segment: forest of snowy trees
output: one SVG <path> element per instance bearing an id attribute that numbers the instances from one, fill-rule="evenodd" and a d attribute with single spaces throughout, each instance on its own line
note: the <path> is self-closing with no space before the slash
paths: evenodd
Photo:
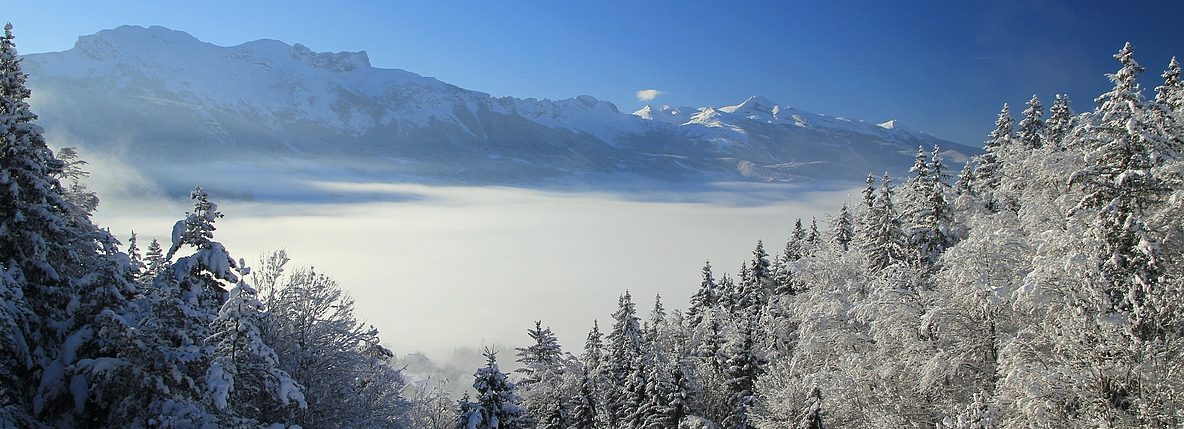
<path id="1" fill-rule="evenodd" d="M 718 275 L 709 263 L 686 311 L 666 311 L 659 296 L 648 316 L 640 314 L 630 293 L 622 294 L 607 335 L 595 323 L 580 354 L 562 351 L 554 335 L 540 324 L 528 331 L 532 344 L 517 351 L 522 373 L 515 387 L 487 374 L 498 371 L 494 359 L 478 375 L 478 399 L 462 399 L 455 428 L 873 428 L 906 427 L 964 429 L 1104 427 L 1168 428 L 1184 426 L 1184 297 L 1181 286 L 1184 251 L 1184 93 L 1179 64 L 1173 59 L 1150 100 L 1135 81 L 1142 71 L 1128 43 L 1116 56 L 1121 68 L 1109 76 L 1114 88 L 1097 97 L 1094 111 L 1073 115 L 1067 96 L 1058 95 L 1047 112 L 1035 96 L 1027 104 L 1017 125 L 1005 104 L 980 156 L 968 163 L 956 179 L 944 167 L 938 149 L 919 150 L 909 178 L 869 177 L 861 200 L 831 216 L 826 229 L 797 222 L 783 251 L 772 257 L 761 242 L 733 275 Z"/>
<path id="2" fill-rule="evenodd" d="M 0 427 L 216 428 L 241 427 L 488 429 L 685 428 L 949 428 L 1180 427 L 1184 422 L 1184 304 L 1181 287 L 1184 250 L 1184 85 L 1174 58 L 1150 99 L 1136 82 L 1141 69 L 1128 44 L 1115 57 L 1121 65 L 1091 112 L 1073 114 L 1067 96 L 1057 96 L 1047 113 L 1034 96 L 1017 124 L 1005 104 L 984 149 L 956 178 L 943 165 L 939 149 L 921 150 L 908 178 L 869 177 L 864 194 L 824 222 L 796 223 L 782 252 L 771 255 L 760 242 L 732 276 L 707 265 L 685 311 L 667 310 L 658 296 L 647 315 L 625 291 L 603 332 L 595 321 L 581 350 L 564 349 L 542 321 L 526 330 L 530 340 L 511 357 L 490 351 L 472 378 L 473 393 L 455 401 L 439 394 L 411 395 L 376 331 L 354 318 L 352 300 L 334 280 L 311 269 L 289 267 L 285 252 L 268 254 L 252 271 L 214 238 L 219 209 L 199 187 L 192 192 L 193 208 L 175 224 L 170 243 L 151 242 L 142 252 L 134 234 L 124 244 L 90 220 L 99 199 L 85 188 L 85 165 L 70 148 L 51 152 L 35 119 L 9 24 L 0 45 Z M 497 359 L 516 359 L 518 370 L 503 372 Z"/>

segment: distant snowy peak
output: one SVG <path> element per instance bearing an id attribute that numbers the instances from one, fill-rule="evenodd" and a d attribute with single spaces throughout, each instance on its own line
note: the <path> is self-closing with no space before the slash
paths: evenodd
<path id="1" fill-rule="evenodd" d="M 648 105 L 632 114 L 644 120 L 680 126 L 699 126 L 717 129 L 730 129 L 742 133 L 745 127 L 743 122 L 748 121 L 759 123 L 790 126 L 822 130 L 830 130 L 880 136 L 894 140 L 935 139 L 923 132 L 902 126 L 895 119 L 879 124 L 874 124 L 842 117 L 836 117 L 809 112 L 783 105 L 763 96 L 752 96 L 738 104 L 719 107 L 675 108 L 665 105 L 659 108 Z"/>
<path id="2" fill-rule="evenodd" d="M 777 103 L 767 98 L 760 96 L 751 96 L 741 103 L 737 105 L 721 107 L 718 110 L 728 113 L 743 115 L 756 114 L 754 115 L 767 114 L 776 115 L 781 108 Z"/>
<path id="3" fill-rule="evenodd" d="M 686 107 L 679 108 L 675 108 L 668 105 L 663 105 L 656 109 L 649 104 L 632 114 L 646 120 L 655 121 L 675 125 L 680 125 L 686 122 L 690 117 L 683 112 L 697 112 L 698 109 Z"/>

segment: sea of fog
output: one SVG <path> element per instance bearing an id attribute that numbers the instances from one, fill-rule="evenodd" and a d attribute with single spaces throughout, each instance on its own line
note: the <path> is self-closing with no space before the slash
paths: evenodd
<path id="1" fill-rule="evenodd" d="M 225 217 L 217 222 L 215 237 L 235 256 L 254 266 L 265 252 L 284 248 L 292 258 L 291 266 L 312 266 L 336 279 L 356 299 L 357 315 L 380 330 L 384 342 L 400 355 L 421 351 L 430 356 L 448 356 L 455 348 L 518 347 L 530 341 L 525 332 L 538 319 L 553 329 L 565 349 L 579 354 L 594 318 L 607 333 L 620 294 L 631 291 L 643 319 L 653 306 L 655 295 L 660 293 L 667 309 L 683 308 L 699 283 L 702 264 L 709 259 L 717 274 L 735 272 L 749 258 L 757 240 L 764 240 L 771 255 L 781 250 L 796 218 L 818 217 L 821 226 L 856 189 L 811 190 L 800 186 L 760 184 L 718 184 L 669 194 L 539 190 L 499 187 L 451 187 L 398 184 L 290 181 L 284 195 L 317 194 L 311 199 L 215 199 Z M 93 219 L 125 241 L 134 229 L 143 249 L 153 237 L 167 246 L 171 227 L 191 206 L 188 200 L 164 197 L 138 180 L 133 170 L 96 165 L 92 185 L 103 200 Z M 262 183 L 243 182 L 244 189 Z"/>

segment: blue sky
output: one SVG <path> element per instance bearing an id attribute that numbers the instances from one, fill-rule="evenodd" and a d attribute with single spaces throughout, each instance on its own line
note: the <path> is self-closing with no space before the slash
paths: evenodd
<path id="1" fill-rule="evenodd" d="M 1 18 L 14 23 L 21 53 L 67 50 L 78 36 L 125 24 L 160 25 L 187 32 L 203 40 L 225 46 L 265 38 L 304 44 L 317 51 L 366 50 L 376 67 L 399 68 L 498 96 L 564 99 L 585 93 L 614 103 L 626 113 L 645 105 L 634 94 L 647 88 L 663 91 L 652 103 L 682 106 L 724 106 L 758 93 L 783 104 L 810 111 L 874 121 L 897 119 L 906 125 L 967 144 L 980 145 L 1002 103 L 1022 104 L 1034 93 L 1048 104 L 1056 92 L 1069 93 L 1078 112 L 1092 108 L 1092 98 L 1110 86 L 1103 75 L 1117 68 L 1111 56 L 1126 40 L 1134 43 L 1137 58 L 1147 69 L 1143 85 L 1154 88 L 1171 55 L 1184 56 L 1184 2 L 1059 2 L 1041 1 L 943 2 L 665 1 L 422 1 L 157 1 L 71 2 L 44 0 L 6 4 Z"/>

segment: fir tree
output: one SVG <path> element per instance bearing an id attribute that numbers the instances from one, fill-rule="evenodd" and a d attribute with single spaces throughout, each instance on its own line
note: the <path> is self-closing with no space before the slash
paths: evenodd
<path id="1" fill-rule="evenodd" d="M 538 382 L 541 374 L 554 375 L 559 374 L 549 374 L 550 370 L 556 367 L 559 362 L 562 352 L 557 339 L 549 327 L 543 328 L 540 321 L 536 321 L 535 328 L 527 330 L 528 335 L 534 343 L 524 348 L 517 348 L 518 362 L 523 366 L 514 371 L 524 375 L 519 385 L 524 388 L 531 384 Z"/>
<path id="2" fill-rule="evenodd" d="M 624 387 L 629 381 L 630 375 L 634 373 L 643 353 L 643 335 L 630 292 L 626 291 L 619 299 L 618 308 L 612 316 L 614 321 L 612 331 L 607 337 L 608 344 L 607 371 L 608 380 L 612 386 Z M 623 424 L 635 409 L 630 409 L 628 393 L 620 390 L 613 389 L 607 399 L 605 409 L 612 425 Z"/>
<path id="3" fill-rule="evenodd" d="M 654 306 L 644 327 L 644 338 L 645 342 L 651 350 L 651 352 L 665 348 L 667 346 L 662 338 L 667 327 L 667 323 L 666 318 L 667 314 L 664 306 L 662 302 L 660 294 L 656 294 Z"/>
<path id="4" fill-rule="evenodd" d="M 753 329 L 750 323 L 742 323 L 736 335 L 729 344 L 729 356 L 727 360 L 726 372 L 729 378 L 726 384 L 729 390 L 734 412 L 727 417 L 728 427 L 740 429 L 749 428 L 748 414 L 756 399 L 754 388 L 757 377 L 764 373 L 765 360 L 758 353 L 753 336 Z"/>
<path id="5" fill-rule="evenodd" d="M 974 171 L 973 161 L 969 160 L 964 165 L 955 184 L 955 191 L 956 195 L 975 195 L 974 183 L 977 181 Z"/>
<path id="6" fill-rule="evenodd" d="M 719 292 L 712 271 L 709 260 L 703 265 L 700 288 L 692 295 L 690 302 L 690 306 L 687 311 L 687 318 L 692 328 L 700 323 L 704 315 L 717 305 Z"/>
<path id="7" fill-rule="evenodd" d="M 750 274 L 754 283 L 759 284 L 767 283 L 770 277 L 770 263 L 768 259 L 768 255 L 764 248 L 762 240 L 758 240 L 757 244 L 753 251 L 753 255 L 749 265 Z M 800 219 L 797 225 L 800 229 Z"/>
<path id="8" fill-rule="evenodd" d="M 593 328 L 591 329 L 586 338 L 584 353 L 582 359 L 587 369 L 587 372 L 594 373 L 599 366 L 603 359 L 603 347 L 602 335 L 598 326 L 598 321 L 594 320 Z"/>
<path id="9" fill-rule="evenodd" d="M 459 406 L 460 410 L 457 427 L 467 429 L 519 429 L 527 427 L 524 410 L 518 405 L 520 399 L 516 393 L 516 387 L 497 366 L 495 353 L 487 348 L 484 354 L 487 360 L 486 365 L 475 372 L 473 386 L 477 394 L 475 403 L 463 400 Z"/>
<path id="10" fill-rule="evenodd" d="M 853 219 L 847 203 L 844 203 L 837 216 L 833 217 L 831 228 L 833 234 L 832 241 L 844 252 L 848 251 L 855 234 Z"/>
<path id="11" fill-rule="evenodd" d="M 129 269 L 133 272 L 136 279 L 142 277 L 146 266 L 137 243 L 137 235 L 133 230 L 128 240 L 128 244 L 126 252 L 129 258 Z"/>
<path id="12" fill-rule="evenodd" d="M 935 144 L 930 154 L 929 168 L 932 182 L 938 182 L 944 184 L 948 184 L 950 179 L 949 175 L 946 171 L 941 154 L 940 147 Z"/>
<path id="13" fill-rule="evenodd" d="M 774 299 L 793 295 L 797 293 L 794 280 L 793 271 L 795 261 L 790 260 L 789 255 L 784 252 L 778 256 L 773 265 L 772 286 L 770 301 Z"/>
<path id="14" fill-rule="evenodd" d="M 1155 88 L 1156 92 L 1155 102 L 1163 106 L 1169 111 L 1179 114 L 1184 112 L 1184 82 L 1181 81 L 1181 69 L 1176 57 L 1172 57 L 1168 67 L 1161 76 L 1164 80 L 1163 84 Z"/>
<path id="15" fill-rule="evenodd" d="M 813 252 L 817 250 L 821 243 L 821 234 L 818 228 L 816 217 L 811 217 L 810 226 L 804 241 L 805 244 L 803 253 L 805 257 L 813 254 Z"/>
<path id="16" fill-rule="evenodd" d="M 141 283 L 150 284 L 155 277 L 164 272 L 168 262 L 164 257 L 163 250 L 158 241 L 154 238 L 150 243 L 144 257 L 145 270 L 140 279 Z"/>
<path id="17" fill-rule="evenodd" d="M 930 164 L 927 158 L 927 154 L 923 146 L 918 146 L 914 164 L 910 169 L 910 173 L 914 176 L 910 177 L 909 183 L 928 183 L 930 180 Z"/>
<path id="18" fill-rule="evenodd" d="M 926 180 L 915 179 L 909 183 L 906 194 L 910 221 L 908 228 L 908 244 L 915 254 L 917 263 L 925 267 L 929 267 L 936 263 L 941 253 L 957 241 L 953 231 L 953 208 L 946 200 L 946 183 L 941 176 L 942 166 L 940 151 L 935 147 L 927 169 L 929 173 Z"/>
<path id="19" fill-rule="evenodd" d="M 272 348 L 265 343 L 259 330 L 267 316 L 262 304 L 258 301 L 255 289 L 242 280 L 241 275 L 238 284 L 230 290 L 229 295 L 211 326 L 211 334 L 207 340 L 212 346 L 212 362 L 205 376 L 207 390 L 216 409 L 230 412 L 234 416 L 259 423 L 292 422 L 292 411 L 289 406 L 307 407 L 301 386 L 279 367 L 279 359 Z"/>
<path id="20" fill-rule="evenodd" d="M 691 414 L 691 404 L 695 399 L 696 394 L 690 382 L 687 378 L 680 364 L 674 364 L 669 371 L 669 388 L 665 393 L 664 407 L 658 410 L 658 418 L 654 427 L 670 428 L 675 427 L 685 418 Z"/>
<path id="21" fill-rule="evenodd" d="M 0 424 L 32 425 L 34 419 L 60 426 L 104 425 L 110 402 L 127 393 L 114 379 L 89 364 L 100 359 L 118 366 L 127 362 L 113 353 L 115 347 L 104 347 L 127 337 L 127 298 L 136 293 L 135 286 L 126 282 L 127 256 L 118 250 L 116 239 L 89 221 L 90 206 L 74 202 L 60 181 L 68 165 L 50 151 L 27 101 L 30 95 L 15 45 L 10 23 L 0 38 L 0 299 L 0 402 Z M 76 388 L 90 384 L 95 394 Z"/>
<path id="22" fill-rule="evenodd" d="M 874 175 L 869 173 L 865 181 L 866 185 L 862 193 L 862 201 L 864 209 L 870 209 L 873 205 L 876 194 L 875 179 Z"/>
<path id="23" fill-rule="evenodd" d="M 1104 280 L 1104 290 L 1114 310 L 1131 313 L 1133 334 L 1145 339 L 1155 334 L 1155 311 L 1150 295 L 1156 294 L 1162 272 L 1162 260 L 1158 244 L 1148 233 L 1145 218 L 1147 210 L 1163 198 L 1167 190 L 1153 168 L 1160 164 L 1159 149 L 1166 139 L 1149 119 L 1137 80 L 1138 74 L 1144 70 L 1133 58 L 1133 50 L 1128 42 L 1115 57 L 1122 67 L 1109 76 L 1114 85 L 1112 90 L 1098 97 L 1092 138 L 1085 143 L 1088 150 L 1086 167 L 1073 174 L 1071 182 L 1082 186 L 1087 193 L 1077 208 L 1098 208 L 1095 231 L 1103 244 L 1096 258 Z"/>
<path id="24" fill-rule="evenodd" d="M 595 427 L 598 410 L 593 379 L 586 373 L 582 375 L 578 393 L 575 398 L 574 402 L 571 406 L 572 412 L 570 429 L 591 429 Z"/>
<path id="25" fill-rule="evenodd" d="M 1049 117 L 1046 123 L 1046 136 L 1045 141 L 1047 145 L 1052 145 L 1059 150 L 1064 148 L 1063 142 L 1075 125 L 1073 114 L 1069 104 L 1069 95 L 1057 94 L 1054 102 L 1049 111 Z"/>
<path id="26" fill-rule="evenodd" d="M 807 235 L 802 226 L 801 218 L 795 220 L 794 227 L 786 243 L 783 253 L 789 261 L 796 261 L 801 259 L 804 255 L 805 242 Z"/>
<path id="27" fill-rule="evenodd" d="M 894 207 L 892 195 L 891 180 L 890 176 L 886 173 L 881 183 L 880 190 L 872 207 L 867 213 L 867 219 L 865 223 L 869 227 L 865 230 L 862 244 L 867 258 L 868 268 L 871 272 L 877 272 L 894 263 L 904 261 L 906 253 L 904 243 L 905 239 L 900 219 Z"/>
<path id="28" fill-rule="evenodd" d="M 99 202 L 98 196 L 86 188 L 84 180 L 91 174 L 83 168 L 89 163 L 79 158 L 77 147 L 63 147 L 56 153 L 57 157 L 62 163 L 63 167 L 57 175 L 59 180 L 63 183 L 63 191 L 66 198 L 75 208 L 78 216 L 89 219 L 90 215 L 97 209 Z"/>
<path id="29" fill-rule="evenodd" d="M 1001 156 L 1004 150 L 1009 147 L 1014 138 L 1013 126 L 1014 122 L 1010 115 L 1008 105 L 1005 103 L 1000 111 L 995 128 L 989 135 L 984 147 L 984 153 L 979 156 L 975 172 L 976 180 L 975 187 L 981 191 L 998 189 L 1002 175 Z"/>
<path id="30" fill-rule="evenodd" d="M 718 284 L 717 304 L 716 307 L 730 313 L 735 311 L 739 303 L 740 296 L 740 291 L 737 286 L 735 281 L 725 272 L 721 277 Z"/>
<path id="31" fill-rule="evenodd" d="M 1017 132 L 1017 141 L 1027 150 L 1040 149 L 1043 145 L 1045 134 L 1046 126 L 1043 120 L 1044 111 L 1041 103 L 1035 94 L 1027 103 L 1027 108 L 1023 111 L 1023 118 L 1020 122 Z"/>

